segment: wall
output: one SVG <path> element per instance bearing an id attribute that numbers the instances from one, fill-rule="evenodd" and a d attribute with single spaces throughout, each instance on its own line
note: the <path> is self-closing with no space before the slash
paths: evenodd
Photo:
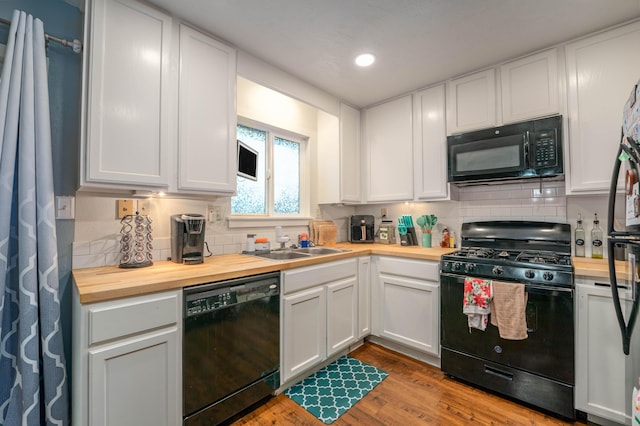
<path id="1" fill-rule="evenodd" d="M 273 248 L 277 247 L 275 240 L 275 224 L 267 221 L 261 227 L 243 228 L 229 228 L 227 220 L 230 214 L 230 197 L 222 197 L 206 200 L 179 198 L 160 197 L 137 201 L 145 204 L 145 212 L 153 218 L 153 257 L 157 260 L 166 260 L 170 255 L 170 216 L 174 214 L 187 213 L 197 213 L 205 215 L 209 207 L 220 208 L 222 220 L 205 223 L 205 240 L 212 255 L 239 253 L 245 248 L 247 232 L 270 238 Z M 73 268 L 82 268 L 119 264 L 119 241 L 121 225 L 116 214 L 116 197 L 78 192 L 76 200 L 75 240 L 73 244 Z M 238 116 L 264 123 L 292 132 L 309 137 L 312 159 L 316 139 L 317 127 L 317 110 L 313 107 L 238 76 L 237 105 Z M 293 244 L 297 239 L 297 235 L 303 232 L 308 233 L 308 226 L 288 226 L 285 220 L 283 224 L 283 233 L 289 236 Z"/>

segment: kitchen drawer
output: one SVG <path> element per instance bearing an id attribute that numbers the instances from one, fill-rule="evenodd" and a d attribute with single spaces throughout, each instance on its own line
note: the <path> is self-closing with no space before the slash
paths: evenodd
<path id="1" fill-rule="evenodd" d="M 349 259 L 347 260 L 339 261 L 284 271 L 283 274 L 283 293 L 287 294 L 335 281 L 352 277 L 357 275 L 357 259 Z"/>
<path id="2" fill-rule="evenodd" d="M 384 274 L 389 274 L 393 275 L 417 278 L 439 282 L 439 262 L 429 261 L 424 261 L 404 259 L 396 257 L 380 257 L 378 263 L 378 272 Z"/>
<path id="3" fill-rule="evenodd" d="M 156 294 L 94 304 L 88 307 L 88 340 L 89 346 L 110 340 L 120 338 L 171 325 L 178 324 L 181 318 L 181 311 L 179 307 L 179 297 L 177 292 Z"/>

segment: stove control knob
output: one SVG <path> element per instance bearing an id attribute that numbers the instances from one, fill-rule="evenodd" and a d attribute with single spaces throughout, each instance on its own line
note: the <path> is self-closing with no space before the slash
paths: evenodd
<path id="1" fill-rule="evenodd" d="M 526 278 L 530 279 L 534 278 L 535 274 L 534 271 L 530 270 L 526 270 L 524 274 Z"/>
<path id="2" fill-rule="evenodd" d="M 462 267 L 462 264 L 458 262 L 455 262 L 453 265 L 453 270 L 458 271 L 460 271 Z"/>
<path id="3" fill-rule="evenodd" d="M 498 275 L 502 275 L 504 272 L 504 268 L 501 266 L 494 266 L 492 270 L 493 274 Z"/>
<path id="4" fill-rule="evenodd" d="M 553 280 L 554 276 L 552 272 L 545 272 L 543 275 L 543 279 L 549 281 Z"/>
<path id="5" fill-rule="evenodd" d="M 476 266 L 475 264 L 471 263 L 465 265 L 465 272 L 468 273 L 469 273 L 475 270 Z"/>
<path id="6" fill-rule="evenodd" d="M 450 268 L 450 263 L 445 261 L 446 262 L 442 262 L 442 270 L 445 271 L 449 270 Z"/>

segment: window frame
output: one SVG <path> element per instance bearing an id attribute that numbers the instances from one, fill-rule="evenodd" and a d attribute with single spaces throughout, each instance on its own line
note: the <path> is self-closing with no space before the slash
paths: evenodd
<path id="1" fill-rule="evenodd" d="M 290 226 L 307 225 L 310 217 L 310 137 L 294 132 L 251 119 L 239 116 L 236 124 L 267 132 L 265 183 L 266 181 L 266 214 L 236 214 L 229 212 L 229 228 L 236 228 L 285 225 Z M 274 164 L 274 137 L 288 140 L 299 144 L 300 150 L 299 168 L 300 178 L 299 188 L 300 212 L 296 214 L 275 214 L 274 209 L 274 201 L 275 195 L 273 174 Z"/>

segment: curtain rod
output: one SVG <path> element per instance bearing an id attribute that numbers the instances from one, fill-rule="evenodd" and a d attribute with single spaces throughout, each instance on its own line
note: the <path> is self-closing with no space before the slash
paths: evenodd
<path id="1" fill-rule="evenodd" d="M 80 53 L 82 50 L 82 44 L 79 40 L 75 39 L 72 41 L 63 38 L 57 37 L 45 32 L 45 39 L 48 43 L 48 41 L 53 41 L 58 43 L 65 47 L 70 47 L 76 53 Z M 0 24 L 3 24 L 9 26 L 11 25 L 11 21 L 0 17 Z"/>

